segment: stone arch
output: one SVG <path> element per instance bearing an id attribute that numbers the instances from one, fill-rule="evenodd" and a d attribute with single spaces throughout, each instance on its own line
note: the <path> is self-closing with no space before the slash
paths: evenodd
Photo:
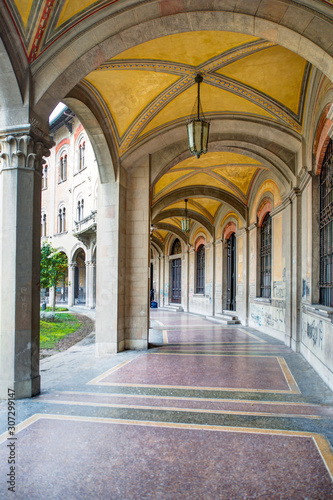
<path id="1" fill-rule="evenodd" d="M 271 212 L 273 207 L 272 204 L 272 200 L 266 195 L 261 201 L 257 211 L 257 215 L 258 225 L 260 228 L 267 214 Z"/>
<path id="2" fill-rule="evenodd" d="M 155 216 L 152 222 L 154 224 L 158 223 L 168 218 L 173 217 L 185 217 L 185 209 L 172 208 L 168 210 L 164 210 Z M 212 236 L 214 232 L 214 227 L 212 223 L 204 216 L 193 210 L 188 210 L 187 214 L 189 218 L 197 222 L 205 227 L 209 231 Z"/>
<path id="3" fill-rule="evenodd" d="M 38 89 L 35 93 L 35 104 L 38 110 L 42 103 L 48 100 L 50 109 L 72 88 L 90 72 L 100 64 L 137 44 L 138 39 L 142 43 L 169 34 L 206 29 L 220 31 L 231 31 L 263 38 L 278 44 L 298 54 L 318 68 L 333 81 L 333 68 L 332 59 L 325 49 L 326 37 L 321 33 L 330 33 L 330 25 L 325 22 L 325 17 L 312 9 L 310 15 L 306 6 L 293 5 L 293 15 L 283 17 L 288 7 L 283 2 L 275 1 L 281 8 L 281 14 L 272 19 L 269 9 L 260 9 L 253 15 L 249 14 L 248 9 L 238 6 L 238 12 L 228 4 L 228 11 L 216 10 L 216 2 L 206 0 L 205 10 L 201 11 L 198 17 L 195 6 L 187 5 L 182 12 L 162 16 L 160 9 L 150 10 L 150 17 L 148 21 L 144 4 L 142 7 L 135 5 L 115 14 L 113 6 L 113 17 L 111 22 L 108 14 L 112 12 L 111 8 L 104 11 L 104 21 L 100 21 L 98 31 L 91 15 L 91 26 L 78 24 L 75 31 L 67 33 L 67 37 L 60 41 L 58 50 L 48 62 L 49 53 L 47 49 L 37 62 L 33 78 L 39 82 Z M 303 35 L 304 28 L 301 23 L 304 15 L 310 20 L 316 20 L 321 29 L 310 31 Z M 50 63 L 54 67 L 62 68 L 61 75 L 55 75 L 50 85 Z M 125 35 L 119 31 L 119 23 L 126 26 Z M 89 33 L 94 29 L 94 36 L 89 38 Z M 63 67 L 65 59 L 68 67 Z M 66 70 L 71 67 L 70 75 Z M 86 39 L 83 44 L 80 38 Z M 87 48 L 87 40 L 91 41 Z M 283 26 L 279 23 L 284 19 Z M 129 8 L 132 12 L 129 16 Z M 66 58 L 63 57 L 66 50 Z"/>
<path id="4" fill-rule="evenodd" d="M 20 125 L 29 123 L 29 110 L 28 106 L 24 105 L 23 96 L 26 81 L 21 81 L 21 88 L 18 79 L 18 71 L 14 70 L 15 64 L 23 70 L 24 65 L 17 62 L 18 57 L 16 55 L 17 51 L 11 51 L 10 55 L 9 55 L 2 39 L 4 33 L 1 29 L 0 48 L 0 64 L 1 68 L 0 79 L 0 101 L 1 105 L 0 122 L 0 129 L 6 130 L 7 127 L 13 125 L 13 116 L 15 116 L 16 124 Z"/>
<path id="5" fill-rule="evenodd" d="M 77 254 L 82 250 L 86 255 L 87 251 L 87 250 L 82 243 L 77 243 L 72 249 L 70 253 L 70 254 L 69 262 L 74 265 Z"/>
<path id="6" fill-rule="evenodd" d="M 319 175 L 321 171 L 323 161 L 326 151 L 328 145 L 330 140 L 333 135 L 333 104 L 328 104 L 323 111 L 319 120 L 317 127 L 313 145 L 313 161 L 316 174 Z"/>
<path id="7" fill-rule="evenodd" d="M 246 219 L 247 209 L 246 205 L 239 200 L 236 196 L 228 192 L 218 188 L 206 186 L 191 186 L 178 189 L 164 196 L 157 201 L 152 208 L 152 219 L 154 220 L 157 215 L 165 208 L 166 208 L 171 204 L 184 199 L 194 197 L 210 197 L 224 203 L 239 213 L 240 217 L 245 221 Z"/>
<path id="8" fill-rule="evenodd" d="M 270 172 L 270 175 L 274 175 L 280 183 L 280 189 L 289 189 L 291 184 L 295 183 L 296 177 L 295 173 L 298 167 L 295 158 L 295 153 L 300 152 L 301 146 L 300 137 L 295 137 L 290 131 L 274 129 L 271 123 L 264 127 L 258 128 L 258 135 L 254 135 L 253 130 L 257 130 L 255 121 L 249 121 L 245 126 L 242 122 L 234 122 L 226 125 L 229 134 L 221 133 L 218 138 L 216 133 L 210 137 L 209 144 L 209 152 L 230 152 L 248 156 L 257 161 Z M 165 148 L 152 156 L 152 187 L 166 173 L 181 162 L 191 157 L 186 140 L 177 143 L 173 148 Z M 166 142 L 172 141 L 172 138 L 164 137 L 164 131 L 160 132 Z M 230 133 L 233 137 L 232 140 L 227 137 Z M 182 126 L 182 132 L 186 131 Z M 181 133 L 178 127 L 177 132 Z M 223 119 L 221 122 L 225 123 Z"/>
<path id="9" fill-rule="evenodd" d="M 94 112 L 90 109 L 86 103 L 74 97 L 68 97 L 62 100 L 76 115 L 82 124 L 92 145 L 96 159 L 101 183 L 113 182 L 116 178 L 116 169 L 117 161 L 111 141 L 110 131 L 100 124 L 105 122 L 102 116 L 96 116 Z"/>

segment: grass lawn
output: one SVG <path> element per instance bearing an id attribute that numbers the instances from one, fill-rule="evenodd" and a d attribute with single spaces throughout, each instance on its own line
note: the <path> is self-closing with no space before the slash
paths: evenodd
<path id="1" fill-rule="evenodd" d="M 55 314 L 55 322 L 49 321 L 40 320 L 40 349 L 49 349 L 53 348 L 56 343 L 61 339 L 67 335 L 74 332 L 79 329 L 81 323 L 71 314 Z"/>
<path id="2" fill-rule="evenodd" d="M 58 311 L 68 311 L 68 308 L 66 307 L 56 307 L 55 310 Z M 51 312 L 53 310 L 51 306 L 47 306 L 45 310 L 47 312 Z M 40 307 L 40 311 L 42 311 L 42 307 Z"/>

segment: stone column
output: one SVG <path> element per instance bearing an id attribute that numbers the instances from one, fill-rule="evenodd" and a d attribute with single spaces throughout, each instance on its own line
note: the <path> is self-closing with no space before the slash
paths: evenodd
<path id="1" fill-rule="evenodd" d="M 236 233 L 237 264 L 236 287 L 236 311 L 239 318 L 242 322 L 242 324 L 247 325 L 248 311 L 248 303 L 247 299 L 248 295 L 248 291 L 247 287 L 248 281 L 247 275 L 248 271 L 247 266 L 248 240 L 248 231 L 244 228 Z"/>
<path id="2" fill-rule="evenodd" d="M 87 261 L 86 264 L 86 307 L 90 308 L 90 309 L 94 308 L 94 274 L 95 268 L 96 266 L 95 261 Z"/>
<path id="3" fill-rule="evenodd" d="M 189 312 L 189 294 L 190 290 L 189 271 L 190 266 L 189 259 L 190 246 L 188 243 L 187 247 L 185 264 L 186 268 L 186 285 L 185 283 L 186 291 L 185 311 L 185 312 Z"/>
<path id="4" fill-rule="evenodd" d="M 215 302 L 214 315 L 222 313 L 222 245 L 223 245 L 221 240 L 215 242 L 215 295 L 214 304 Z"/>
<path id="5" fill-rule="evenodd" d="M 101 183 L 98 188 L 97 233 L 97 260 L 96 289 L 97 293 L 96 302 L 96 355 L 101 356 L 118 352 L 124 350 L 125 346 L 124 327 L 125 289 L 125 265 L 126 243 L 126 172 L 120 169 L 117 181 Z"/>
<path id="6" fill-rule="evenodd" d="M 34 396 L 40 392 L 39 357 L 39 320 L 40 298 L 39 284 L 40 278 L 40 223 L 41 201 L 41 176 L 43 156 L 48 156 L 52 141 L 39 139 L 30 132 L 30 125 L 26 130 L 0 137 L 1 150 L 0 196 L 2 207 L 0 214 L 0 367 L 0 398 L 7 398 L 8 389 L 14 390 L 16 399 Z"/>
<path id="7" fill-rule="evenodd" d="M 295 189 L 291 196 L 291 252 L 290 256 L 291 264 L 291 277 L 290 281 L 291 285 L 291 338 L 290 347 L 297 352 L 300 352 L 301 332 L 301 312 L 300 308 L 302 300 L 302 205 L 301 190 Z"/>
<path id="8" fill-rule="evenodd" d="M 159 306 L 162 307 L 165 305 L 164 295 L 165 279 L 165 257 L 160 255 L 159 259 L 160 265 L 159 264 L 160 280 L 159 299 Z"/>
<path id="9" fill-rule="evenodd" d="M 126 281 L 125 334 L 125 348 L 130 349 L 143 349 L 148 347 L 149 313 L 149 280 L 150 258 L 150 170 L 149 157 L 148 157 L 132 169 L 127 178 L 126 217 L 126 270 L 125 277 Z"/>
<path id="10" fill-rule="evenodd" d="M 70 307 L 74 306 L 74 295 L 75 289 L 74 285 L 75 279 L 75 272 L 76 264 L 72 263 L 68 265 L 68 306 Z"/>

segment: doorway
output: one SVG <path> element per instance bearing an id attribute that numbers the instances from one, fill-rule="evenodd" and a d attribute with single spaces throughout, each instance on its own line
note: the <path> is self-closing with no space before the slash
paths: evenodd
<path id="1" fill-rule="evenodd" d="M 171 277 L 170 275 L 171 289 L 171 303 L 181 303 L 181 258 L 176 258 L 171 261 L 170 266 L 170 271 Z"/>
<path id="2" fill-rule="evenodd" d="M 232 233 L 227 241 L 227 294 L 226 309 L 232 311 L 236 311 L 236 240 L 235 233 Z"/>

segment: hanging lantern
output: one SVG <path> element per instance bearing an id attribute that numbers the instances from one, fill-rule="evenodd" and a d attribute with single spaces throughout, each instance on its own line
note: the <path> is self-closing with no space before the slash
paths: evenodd
<path id="1" fill-rule="evenodd" d="M 195 81 L 198 85 L 197 98 L 191 119 L 187 124 L 187 128 L 189 147 L 190 152 L 198 158 L 201 156 L 199 155 L 206 153 L 208 148 L 208 143 L 209 129 L 210 123 L 205 120 L 202 109 L 200 101 L 200 83 L 204 80 L 201 74 L 196 74 Z"/>
<path id="2" fill-rule="evenodd" d="M 190 230 L 191 222 L 192 221 L 188 218 L 187 205 L 188 200 L 186 198 L 185 200 L 185 218 L 181 220 L 182 231 L 183 231 L 187 236 Z"/>

